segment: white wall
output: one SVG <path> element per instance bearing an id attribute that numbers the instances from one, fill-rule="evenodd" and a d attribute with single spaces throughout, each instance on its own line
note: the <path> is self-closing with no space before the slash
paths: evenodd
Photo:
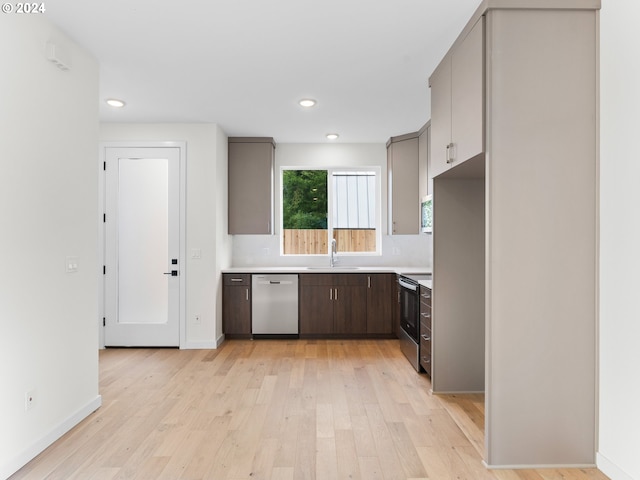
<path id="1" fill-rule="evenodd" d="M 123 141 L 131 142 L 172 141 L 187 141 L 186 216 L 186 344 L 181 348 L 216 348 L 222 335 L 221 316 L 221 269 L 230 266 L 231 239 L 227 234 L 226 222 L 227 200 L 226 190 L 227 176 L 227 137 L 216 124 L 128 124 L 104 123 L 100 126 L 100 141 L 106 142 Z M 200 249 L 201 259 L 192 259 L 191 254 L 193 249 Z M 194 322 L 195 315 L 200 315 L 202 321 L 199 325 Z"/>
<path id="2" fill-rule="evenodd" d="M 601 20 L 601 253 L 600 292 L 600 402 L 598 467 L 614 480 L 640 479 L 640 416 L 638 405 L 640 394 L 640 377 L 637 371 L 640 364 L 640 303 L 637 296 L 640 291 L 640 224 L 636 211 L 640 203 L 640 156 L 637 145 L 640 104 L 640 32 L 636 23 L 640 17 L 640 3 L 636 0 L 602 1 Z"/>
<path id="3" fill-rule="evenodd" d="M 326 167 L 367 166 L 380 167 L 382 196 L 381 200 L 382 256 L 356 256 L 342 257 L 342 263 L 352 265 L 381 266 L 409 266 L 422 267 L 431 270 L 431 240 L 429 235 L 400 235 L 392 236 L 386 235 L 387 195 L 387 160 L 385 144 L 277 144 L 275 152 L 275 217 L 276 235 L 233 235 L 233 258 L 232 262 L 234 267 L 324 265 L 328 262 L 326 257 L 280 256 L 280 212 L 280 167 L 302 166 L 315 167 Z M 420 200 L 416 197 L 416 206 Z"/>
<path id="4" fill-rule="evenodd" d="M 4 254 L 0 287 L 0 477 L 6 478 L 101 404 L 98 392 L 97 280 L 98 264 L 97 249 L 98 219 L 97 215 L 98 65 L 92 57 L 72 42 L 40 15 L 10 15 L 0 15 L 0 57 L 2 61 L 0 80 L 0 144 L 2 171 L 0 175 L 0 247 Z M 63 48 L 71 58 L 72 70 L 62 72 L 45 58 L 45 45 L 50 39 Z M 65 273 L 66 256 L 77 257 L 77 273 Z M 28 389 L 36 395 L 32 410 L 25 411 L 25 393 Z"/>

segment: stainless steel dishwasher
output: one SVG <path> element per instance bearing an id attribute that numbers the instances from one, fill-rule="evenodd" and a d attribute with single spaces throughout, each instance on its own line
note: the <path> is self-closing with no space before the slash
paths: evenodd
<path id="1" fill-rule="evenodd" d="M 252 278 L 252 336 L 257 337 L 275 337 L 298 336 L 298 276 L 294 274 L 254 274 Z"/>

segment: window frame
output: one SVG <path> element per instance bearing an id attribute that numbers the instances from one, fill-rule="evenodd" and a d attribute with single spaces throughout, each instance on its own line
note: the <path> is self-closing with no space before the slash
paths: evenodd
<path id="1" fill-rule="evenodd" d="M 334 200 L 335 195 L 332 176 L 334 172 L 366 172 L 375 174 L 375 229 L 376 247 L 375 251 L 365 252 L 338 252 L 334 255 L 338 257 L 346 257 L 351 256 L 355 257 L 378 256 L 382 256 L 382 170 L 380 166 L 350 166 L 338 167 L 306 166 L 281 166 L 279 173 L 279 192 L 280 200 L 279 204 L 280 252 L 280 256 L 293 257 L 328 257 L 330 254 L 330 248 L 331 242 L 327 242 L 327 252 L 318 254 L 310 254 L 284 253 L 284 220 L 283 216 L 284 202 L 283 194 L 284 192 L 283 172 L 286 170 L 321 170 L 327 172 L 327 232 L 328 238 L 333 238 L 334 222 L 333 218 Z"/>

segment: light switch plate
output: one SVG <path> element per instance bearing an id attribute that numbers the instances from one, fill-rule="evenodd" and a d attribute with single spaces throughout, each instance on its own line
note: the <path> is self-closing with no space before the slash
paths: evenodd
<path id="1" fill-rule="evenodd" d="M 191 248 L 191 258 L 194 259 L 200 259 L 201 257 L 201 249 L 197 248 L 193 248 L 192 250 Z"/>
<path id="2" fill-rule="evenodd" d="M 78 257 L 74 256 L 67 256 L 66 258 L 65 265 L 65 269 L 66 273 L 74 273 L 78 271 Z"/>

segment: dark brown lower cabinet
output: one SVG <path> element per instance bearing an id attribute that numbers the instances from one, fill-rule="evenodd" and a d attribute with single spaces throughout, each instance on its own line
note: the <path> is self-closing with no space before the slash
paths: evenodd
<path id="1" fill-rule="evenodd" d="M 394 281 L 395 289 L 395 293 L 393 301 L 393 325 L 394 333 L 397 338 L 400 338 L 401 326 L 400 324 L 401 320 L 401 287 L 399 283 L 399 275 L 396 275 Z"/>
<path id="2" fill-rule="evenodd" d="M 247 274 L 223 274 L 223 332 L 227 338 L 251 338 L 251 275 Z"/>
<path id="3" fill-rule="evenodd" d="M 334 321 L 335 333 L 339 335 L 362 335 L 366 333 L 367 329 L 367 292 L 365 287 L 359 286 L 341 286 L 335 288 L 334 315 Z"/>
<path id="4" fill-rule="evenodd" d="M 342 337 L 357 337 L 390 338 L 394 332 L 394 309 L 396 305 L 395 274 L 381 273 L 372 274 L 354 273 L 301 273 L 299 277 L 299 331 L 301 336 L 321 338 Z M 234 274 L 224 273 L 223 278 L 223 332 L 227 338 L 251 338 L 251 274 Z"/>
<path id="5" fill-rule="evenodd" d="M 394 274 L 358 274 L 354 273 L 336 274 L 326 274 L 303 274 L 299 275 L 300 294 L 299 298 L 300 312 L 300 332 L 301 336 L 330 337 L 389 337 L 393 336 Z"/>
<path id="6" fill-rule="evenodd" d="M 335 330 L 333 318 L 334 314 L 333 287 L 313 285 L 302 285 L 302 275 L 300 276 L 299 299 L 300 329 L 300 335 L 322 335 L 333 334 Z"/>
<path id="7" fill-rule="evenodd" d="M 420 351 L 419 355 L 420 361 L 420 365 L 430 377 L 432 372 L 432 319 L 431 315 L 432 309 L 431 304 L 432 290 L 427 287 L 421 285 L 419 290 L 420 294 Z"/>
<path id="8" fill-rule="evenodd" d="M 396 274 L 371 274 L 367 275 L 367 314 L 366 333 L 369 335 L 392 336 L 394 332 L 394 313 L 393 309 L 395 305 L 395 282 Z"/>
<path id="9" fill-rule="evenodd" d="M 321 337 L 334 336 L 361 336 L 366 334 L 367 292 L 367 276 L 363 274 L 301 274 L 299 277 L 300 335 Z"/>

